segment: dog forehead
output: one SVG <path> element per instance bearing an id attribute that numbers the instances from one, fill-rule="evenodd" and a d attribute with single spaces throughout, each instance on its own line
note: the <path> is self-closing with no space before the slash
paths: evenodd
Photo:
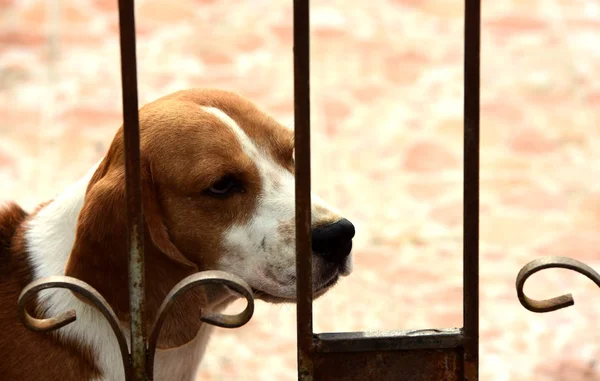
<path id="1" fill-rule="evenodd" d="M 193 103 L 201 110 L 211 115 L 223 125 L 227 126 L 229 130 L 234 132 L 242 144 L 252 145 L 261 151 L 269 154 L 277 161 L 283 160 L 284 164 L 288 164 L 288 159 L 291 158 L 293 147 L 293 130 L 282 125 L 249 100 L 237 94 L 221 90 L 205 89 L 192 89 L 178 92 L 157 100 L 161 102 L 175 100 L 189 104 Z"/>
<path id="2" fill-rule="evenodd" d="M 246 155 L 252 159 L 258 159 L 260 155 L 259 147 L 233 119 L 223 111 L 217 108 L 210 106 L 200 106 L 203 111 L 215 117 L 220 122 L 233 132 L 238 141 L 241 145 Z"/>

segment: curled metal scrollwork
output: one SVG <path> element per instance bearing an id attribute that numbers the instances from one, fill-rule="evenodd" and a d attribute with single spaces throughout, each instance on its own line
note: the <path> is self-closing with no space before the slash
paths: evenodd
<path id="1" fill-rule="evenodd" d="M 126 338 L 120 327 L 119 320 L 106 300 L 96 290 L 86 283 L 78 279 L 66 276 L 51 276 L 36 280 L 25 287 L 18 298 L 19 317 L 26 327 L 34 331 L 47 332 L 56 330 L 76 321 L 76 312 L 72 309 L 61 313 L 57 316 L 41 319 L 31 316 L 26 308 L 29 301 L 39 292 L 46 289 L 59 288 L 67 289 L 80 295 L 89 301 L 100 310 L 109 323 L 117 339 L 122 358 L 126 381 L 131 380 L 131 366 L 130 355 Z M 206 271 L 194 274 L 184 279 L 173 288 L 162 303 L 147 342 L 148 374 L 152 380 L 154 359 L 157 342 L 163 323 L 172 305 L 178 297 L 193 288 L 210 284 L 219 284 L 225 286 L 246 299 L 247 305 L 243 311 L 236 315 L 228 315 L 201 311 L 200 320 L 207 324 L 228 328 L 235 328 L 245 325 L 251 318 L 254 311 L 254 298 L 250 287 L 240 277 L 221 271 Z"/>
<path id="2" fill-rule="evenodd" d="M 124 369 L 126 375 L 125 380 L 130 381 L 130 364 L 129 353 L 126 339 L 120 327 L 118 319 L 114 312 L 106 300 L 96 290 L 86 283 L 78 279 L 66 276 L 51 276 L 36 280 L 25 287 L 21 293 L 18 300 L 19 316 L 25 326 L 34 331 L 48 332 L 56 330 L 69 324 L 76 320 L 76 312 L 72 309 L 61 313 L 57 316 L 43 319 L 33 318 L 26 309 L 27 303 L 34 295 L 43 290 L 54 288 L 60 288 L 67 289 L 80 295 L 97 307 L 109 323 L 117 339 L 122 358 Z"/>
<path id="3" fill-rule="evenodd" d="M 537 300 L 529 298 L 525 295 L 523 290 L 526 280 L 535 273 L 548 268 L 562 268 L 572 270 L 584 275 L 595 283 L 600 288 L 600 274 L 587 265 L 577 260 L 566 257 L 551 256 L 537 259 L 530 262 L 522 268 L 517 277 L 516 282 L 517 293 L 519 300 L 524 307 L 530 311 L 540 313 L 553 311 L 574 305 L 574 300 L 571 293 L 544 300 Z"/>
<path id="4" fill-rule="evenodd" d="M 254 311 L 254 300 L 251 288 L 240 278 L 232 274 L 220 271 L 205 271 L 188 276 L 177 284 L 169 293 L 163 302 L 160 308 L 150 333 L 148 340 L 148 368 L 147 372 L 152 378 L 154 367 L 154 361 L 157 343 L 163 323 L 171 307 L 178 297 L 193 288 L 210 284 L 218 284 L 223 285 L 229 288 L 246 299 L 247 305 L 243 311 L 236 315 L 228 315 L 206 311 L 201 311 L 200 320 L 208 324 L 225 328 L 237 328 L 242 326 L 250 320 Z"/>

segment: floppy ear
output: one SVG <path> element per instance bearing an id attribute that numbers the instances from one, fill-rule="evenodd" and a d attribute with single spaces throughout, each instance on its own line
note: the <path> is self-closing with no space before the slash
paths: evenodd
<path id="1" fill-rule="evenodd" d="M 142 168 L 142 192 L 144 216 L 148 232 L 154 245 L 169 258 L 179 263 L 193 268 L 198 271 L 197 266 L 186 258 L 174 244 L 169 236 L 160 208 L 160 204 L 157 197 L 156 191 L 156 187 L 154 183 L 152 173 L 148 165 Z"/>
<path id="2" fill-rule="evenodd" d="M 78 220 L 74 244 L 65 269 L 65 275 L 70 276 L 86 281 L 104 295 L 115 309 L 128 309 L 127 283 L 128 273 L 127 233 L 128 235 L 126 198 L 125 191 L 125 170 L 123 165 L 111 165 L 106 157 L 90 181 Z M 159 251 L 176 264 L 183 265 L 189 270 L 193 267 L 197 272 L 197 267 L 184 256 L 173 243 L 170 238 L 161 216 L 154 185 L 148 169 L 142 167 L 142 188 L 145 223 L 145 250 L 147 255 Z M 118 289 L 118 296 L 114 293 Z"/>

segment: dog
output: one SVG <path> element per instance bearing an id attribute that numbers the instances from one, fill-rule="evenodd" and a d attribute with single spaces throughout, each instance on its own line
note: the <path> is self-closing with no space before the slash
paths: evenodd
<path id="1" fill-rule="evenodd" d="M 198 271 L 223 270 L 239 276 L 252 288 L 255 298 L 274 303 L 294 302 L 296 297 L 294 140 L 292 130 L 284 127 L 244 97 L 222 90 L 195 89 L 176 92 L 146 105 L 139 111 L 142 191 L 145 224 L 146 326 L 150 327 L 165 296 L 182 279 Z M 53 289 L 41 291 L 27 311 L 38 317 L 51 317 L 69 309 L 76 309 L 77 321 L 50 333 L 31 332 L 18 320 L 17 299 L 22 289 L 33 280 L 52 275 L 66 275 L 85 281 L 103 295 L 115 312 L 128 338 L 129 318 L 127 228 L 123 131 L 121 126 L 102 160 L 83 177 L 53 199 L 29 214 L 13 202 L 0 207 L 0 343 L 0 379 L 8 381 L 101 381 L 124 380 L 124 372 L 117 343 L 108 323 L 97 309 L 70 291 Z M 183 381 L 194 380 L 212 328 L 199 320 L 200 307 L 221 311 L 236 298 L 231 293 L 218 291 L 209 296 L 206 291 L 195 289 L 182 296 L 174 305 L 165 322 L 159 339 L 155 365 L 155 380 Z M 355 232 L 354 225 L 313 193 L 312 198 L 313 290 L 316 299 L 352 270 L 352 242 Z"/>

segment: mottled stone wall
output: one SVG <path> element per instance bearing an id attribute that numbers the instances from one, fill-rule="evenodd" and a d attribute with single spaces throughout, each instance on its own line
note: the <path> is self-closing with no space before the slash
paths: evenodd
<path id="1" fill-rule="evenodd" d="M 391 0 L 363 1 L 313 0 L 312 5 L 313 182 L 315 190 L 346 212 L 357 224 L 356 272 L 315 305 L 316 331 L 443 327 L 461 326 L 462 101 L 463 7 L 460 0 Z M 598 291 L 587 279 L 557 270 L 533 279 L 527 290 L 532 296 L 547 297 L 572 290 L 576 300 L 575 307 L 545 315 L 532 314 L 519 306 L 514 288 L 515 275 L 526 262 L 541 255 L 570 255 L 600 269 L 600 3 L 596 0 L 483 1 L 481 203 L 481 379 L 487 381 L 575 381 L 600 379 L 595 362 L 600 356 Z M 57 192 L 85 172 L 104 153 L 121 119 L 117 1 L 64 0 L 60 1 L 0 0 L 0 199 L 16 199 L 29 208 Z M 137 13 L 140 103 L 186 87 L 218 87 L 237 91 L 251 98 L 285 123 L 292 125 L 292 2 L 288 0 L 138 1 Z M 295 314 L 293 306 L 258 305 L 254 320 L 245 327 L 234 331 L 219 330 L 212 340 L 199 380 L 295 380 Z"/>

